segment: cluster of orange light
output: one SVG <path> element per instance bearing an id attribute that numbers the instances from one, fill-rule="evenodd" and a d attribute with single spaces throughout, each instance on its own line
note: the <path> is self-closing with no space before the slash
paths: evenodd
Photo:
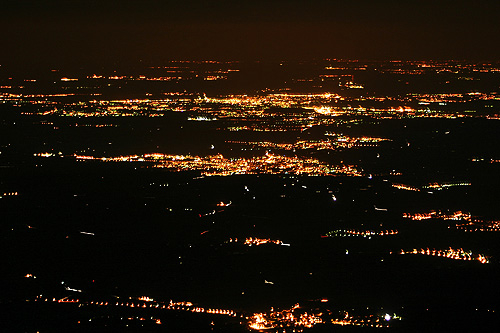
<path id="1" fill-rule="evenodd" d="M 424 213 L 403 213 L 403 218 L 410 219 L 416 221 L 432 219 L 438 219 L 456 221 L 464 221 L 467 223 L 456 223 L 453 225 L 449 226 L 449 228 L 453 228 L 467 232 L 495 232 L 500 231 L 500 221 L 489 220 L 485 220 L 481 219 L 476 216 L 471 215 L 471 213 L 461 211 L 457 211 L 449 213 L 443 213 L 440 211 L 435 211 L 434 210 Z"/>
<path id="2" fill-rule="evenodd" d="M 97 301 L 81 301 L 77 299 L 66 299 L 68 298 L 59 299 L 53 298 L 51 302 L 66 303 L 80 303 L 80 307 L 85 305 L 104 306 L 114 306 L 134 308 L 152 308 L 170 310 L 185 311 L 199 313 L 204 313 L 221 315 L 225 315 L 233 317 L 237 315 L 234 310 L 214 308 L 194 307 L 191 302 L 173 302 L 171 301 L 167 304 L 161 302 L 157 302 L 150 298 L 146 297 L 141 297 L 135 302 L 132 301 L 128 302 L 119 302 Z M 42 300 L 38 296 L 34 301 Z M 44 301 L 48 301 L 48 299 L 44 299 Z"/>
<path id="3" fill-rule="evenodd" d="M 225 158 L 220 154 L 213 156 L 201 157 L 197 156 L 183 155 L 152 154 L 111 157 L 96 157 L 74 154 L 73 156 L 78 160 L 97 160 L 105 162 L 154 162 L 153 168 L 166 168 L 175 171 L 201 171 L 203 175 L 210 176 L 226 176 L 236 174 L 304 174 L 316 176 L 322 175 L 343 174 L 354 176 L 362 176 L 361 172 L 352 165 L 330 166 L 316 159 L 310 158 L 289 157 L 281 155 L 269 154 L 260 157 L 244 158 Z"/>
<path id="4" fill-rule="evenodd" d="M 146 296 L 142 296 L 138 298 L 138 300 L 150 302 L 148 301 L 155 301 L 151 298 Z"/>
<path id="5" fill-rule="evenodd" d="M 167 303 L 155 301 L 151 298 L 145 296 L 134 298 L 138 301 L 129 301 L 125 302 L 115 301 L 82 301 L 78 299 L 70 299 L 66 297 L 61 299 L 52 298 L 51 300 L 37 295 L 33 301 L 41 301 L 59 303 L 74 303 L 79 304 L 78 307 L 90 306 L 109 307 L 123 307 L 144 309 L 148 308 L 181 311 L 196 313 L 202 313 L 235 317 L 239 316 L 248 320 L 248 328 L 255 330 L 280 329 L 294 328 L 294 331 L 300 332 L 305 328 L 311 328 L 317 324 L 321 324 L 325 323 L 322 312 L 310 313 L 300 310 L 300 305 L 296 304 L 289 309 L 275 311 L 272 307 L 269 312 L 259 313 L 255 313 L 247 317 L 232 310 L 227 309 L 196 307 L 190 302 L 175 302 L 171 301 Z M 332 319 L 330 323 L 338 325 L 351 325 L 373 327 L 389 327 L 389 321 L 392 319 L 402 319 L 395 315 L 391 317 L 387 314 L 380 318 L 374 315 L 361 316 L 351 316 L 345 311 L 345 317 L 341 319 Z M 127 320 L 145 320 L 147 319 L 136 317 L 132 317 Z M 161 324 L 161 320 L 150 317 L 157 324 Z M 328 300 L 322 298 L 321 302 L 327 302 Z M 385 317 L 385 321 L 381 319 Z"/>
<path id="6" fill-rule="evenodd" d="M 69 299 L 65 298 L 67 299 L 60 299 L 56 302 L 61 303 L 78 303 L 80 302 L 79 299 Z"/>
<path id="7" fill-rule="evenodd" d="M 490 262 L 487 257 L 481 254 L 474 256 L 471 251 L 467 252 L 462 249 L 454 249 L 450 248 L 446 250 L 436 250 L 434 249 L 430 250 L 429 248 L 425 249 L 414 249 L 411 251 L 407 251 L 401 250 L 400 254 L 416 254 L 434 256 L 457 260 L 463 260 L 470 261 L 474 260 L 478 261 L 483 264 Z"/>
<path id="8" fill-rule="evenodd" d="M 0 193 L 0 199 L 4 197 L 11 196 L 18 196 L 18 192 L 3 192 L 5 193 Z"/>
<path id="9" fill-rule="evenodd" d="M 70 299 L 66 297 L 61 299 L 52 298 L 50 301 L 48 298 L 43 299 L 39 296 L 38 296 L 36 297 L 35 297 L 34 301 L 41 301 L 50 302 L 48 301 L 59 303 L 80 303 L 82 302 L 78 299 Z"/>
<path id="10" fill-rule="evenodd" d="M 325 104 L 327 104 L 341 98 L 339 95 L 330 93 L 311 94 L 276 93 L 278 94 L 271 94 L 260 96 L 236 95 L 227 96 L 227 97 L 209 99 L 211 103 L 226 104 L 242 106 L 263 107 L 280 107 L 284 108 L 297 107 L 309 107 L 319 108 Z"/>
<path id="11" fill-rule="evenodd" d="M 346 326 L 351 326 L 349 325 L 356 326 L 366 327 L 381 328 L 385 328 L 390 327 L 390 320 L 393 318 L 391 317 L 386 318 L 374 315 L 360 316 L 350 316 L 348 312 L 346 312 L 344 318 L 340 319 L 336 318 L 331 320 L 331 323 L 335 325 Z M 401 319 L 395 316 L 394 319 Z"/>
<path id="12" fill-rule="evenodd" d="M 420 191 L 420 189 L 409 185 L 396 183 L 394 183 L 393 182 L 392 187 L 394 187 L 401 190 L 414 191 Z"/>
<path id="13" fill-rule="evenodd" d="M 88 305 L 103 306 L 115 306 L 135 308 L 154 308 L 170 310 L 176 310 L 203 313 L 227 315 L 232 316 L 236 316 L 235 311 L 226 309 L 196 307 L 194 307 L 192 302 L 173 302 L 171 301 L 167 304 L 163 302 L 159 302 L 155 301 L 151 298 L 144 296 L 137 298 L 137 301 L 118 302 L 102 301 L 82 301 L 78 299 L 70 299 L 66 297 L 61 299 L 52 298 L 52 301 L 47 298 L 43 299 L 38 295 L 34 300 L 37 301 L 49 301 L 60 303 L 80 303 L 80 306 Z"/>
<path id="14" fill-rule="evenodd" d="M 436 218 L 436 219 L 451 220 L 463 220 L 470 221 L 472 217 L 470 213 L 460 211 L 456 211 L 450 214 L 446 214 L 439 211 L 432 211 L 425 213 L 413 213 L 415 214 L 407 213 L 403 213 L 403 218 L 414 220 L 422 220 Z"/>
<path id="15" fill-rule="evenodd" d="M 56 156 L 56 154 L 47 152 L 43 153 L 38 153 L 34 154 L 34 156 L 39 157 L 52 157 Z"/>
<path id="16" fill-rule="evenodd" d="M 333 101 L 346 99 L 338 96 L 332 98 L 332 94 L 309 95 L 275 94 L 264 96 L 230 96 L 226 98 L 180 99 L 170 100 L 156 99 L 158 100 L 110 101 L 105 100 L 84 102 L 81 110 L 76 109 L 69 104 L 65 104 L 59 109 L 55 108 L 48 111 L 36 112 L 43 115 L 56 114 L 79 117 L 114 116 L 146 116 L 150 117 L 163 116 L 165 111 L 176 111 L 183 112 L 187 110 L 209 113 L 220 118 L 235 117 L 242 121 L 250 115 L 271 121 L 258 122 L 252 126 L 246 126 L 228 127 L 229 130 L 239 129 L 271 131 L 304 130 L 315 125 L 326 124 L 341 121 L 332 117 L 347 114 L 362 114 L 385 118 L 396 118 L 412 116 L 427 117 L 450 117 L 450 115 L 426 110 L 416 110 L 406 107 L 383 109 L 369 109 L 361 107 L 333 107 L 329 105 Z M 40 103 L 49 105 L 52 101 L 46 100 L 26 100 L 26 99 L 70 96 L 76 94 L 60 94 L 56 95 L 19 95 L 5 96 L 11 101 L 26 101 L 33 104 Z M 263 111 L 273 107 L 284 108 L 305 108 L 302 114 L 288 115 L 283 118 L 283 114 L 268 114 Z M 143 77 L 134 78 L 115 76 L 107 79 L 122 80 L 144 80 L 167 81 L 183 79 L 182 77 L 174 76 L 149 78 Z M 207 76 L 206 80 L 225 79 L 225 76 Z M 377 97 L 371 98 L 364 97 L 358 100 L 355 97 L 353 101 L 377 100 Z M 102 94 L 94 93 L 88 95 L 97 96 Z M 350 84 L 351 88 L 360 86 Z M 312 115 L 307 109 L 312 108 Z M 122 101 L 122 104 L 115 104 Z M 452 115 L 456 117 L 461 115 Z"/>
<path id="17" fill-rule="evenodd" d="M 467 232 L 496 232 L 500 231 L 500 221 L 492 221 L 475 219 L 467 223 L 461 224 L 456 224 L 455 227 L 456 229 L 461 230 Z"/>
<path id="18" fill-rule="evenodd" d="M 249 320 L 249 328 L 256 330 L 263 330 L 284 327 L 310 328 L 317 324 L 324 323 L 321 317 L 322 313 L 316 314 L 308 314 L 307 312 L 301 313 L 297 313 L 296 310 L 300 308 L 299 304 L 295 304 L 292 308 L 280 311 L 274 311 L 274 309 L 267 313 L 255 313 Z"/>
<path id="19" fill-rule="evenodd" d="M 254 148 L 256 147 L 281 149 L 290 151 L 300 149 L 331 150 L 338 148 L 344 148 L 365 147 L 369 146 L 374 147 L 378 146 L 378 142 L 390 140 L 390 139 L 366 137 L 357 137 L 337 136 L 336 140 L 321 140 L 317 141 L 303 140 L 292 143 L 277 143 L 265 141 L 261 142 L 226 141 L 226 142 Z M 336 135 L 329 133 L 325 135 Z"/>
<path id="20" fill-rule="evenodd" d="M 269 243 L 279 245 L 288 245 L 290 244 L 285 244 L 280 240 L 265 239 L 250 237 L 249 237 L 244 240 L 243 244 L 246 245 L 250 246 L 254 245 L 256 246 Z M 239 242 L 238 238 L 230 238 L 229 240 L 224 243 L 237 243 Z"/>
<path id="21" fill-rule="evenodd" d="M 203 79 L 207 81 L 224 80 L 225 80 L 229 77 L 222 75 L 210 75 L 203 78 Z"/>
<path id="22" fill-rule="evenodd" d="M 442 183 L 432 183 L 422 186 L 422 188 L 429 189 L 441 190 L 445 188 L 460 186 L 468 186 L 473 185 L 469 182 L 444 182 Z"/>
<path id="23" fill-rule="evenodd" d="M 343 230 L 339 229 L 339 230 L 332 231 L 326 234 L 327 237 L 332 237 L 337 236 L 341 237 L 352 236 L 367 237 L 378 236 L 397 235 L 399 231 L 395 230 L 382 230 L 378 231 L 370 230 L 359 230 L 349 229 Z"/>
<path id="24" fill-rule="evenodd" d="M 259 238 L 255 238 L 249 237 L 251 238 L 246 238 L 244 244 L 249 246 L 256 245 L 256 246 L 269 243 L 280 245 L 284 243 L 280 240 L 264 239 Z"/>

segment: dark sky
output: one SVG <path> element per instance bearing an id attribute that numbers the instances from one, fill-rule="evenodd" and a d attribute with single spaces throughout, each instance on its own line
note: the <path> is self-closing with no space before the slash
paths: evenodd
<path id="1" fill-rule="evenodd" d="M 197 0 L 79 1 L 3 0 L 0 9 L 3 17 L 0 21 L 2 50 L 0 54 L 0 64 L 11 64 L 35 66 L 39 64 L 73 64 L 123 62 L 140 60 L 191 59 L 299 59 L 322 58 L 392 59 L 461 59 L 500 60 L 500 1 L 496 0 L 440 0 L 375 0 L 341 1 L 311 0 L 307 1 L 291 0 L 265 1 L 225 0 L 205 1 Z"/>

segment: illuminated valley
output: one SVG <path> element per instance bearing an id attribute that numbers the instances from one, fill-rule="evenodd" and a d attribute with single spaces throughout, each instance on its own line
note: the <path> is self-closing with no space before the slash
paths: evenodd
<path id="1" fill-rule="evenodd" d="M 2 218 L 0 250 L 5 254 L 0 307 L 15 332 L 92 331 L 187 332 L 276 332 L 385 331 L 390 332 L 481 331 L 498 321 L 500 234 L 500 148 L 497 143 L 500 126 L 500 66 L 499 62 L 386 60 L 378 61 L 321 58 L 305 61 L 277 61 L 181 60 L 141 62 L 133 66 L 56 67 L 20 74 L 0 65 L 0 210 Z"/>

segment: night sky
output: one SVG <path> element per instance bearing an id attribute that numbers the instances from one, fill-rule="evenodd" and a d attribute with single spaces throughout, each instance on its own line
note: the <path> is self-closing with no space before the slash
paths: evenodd
<path id="1" fill-rule="evenodd" d="M 0 21 L 2 50 L 0 54 L 0 64 L 21 66 L 103 64 L 143 60 L 156 61 L 175 59 L 262 60 L 330 58 L 381 59 L 450 59 L 495 60 L 500 59 L 500 1 L 472 0 L 437 1 L 417 0 L 400 1 L 384 0 L 333 1 L 320 0 L 238 1 L 234 0 L 196 1 L 145 0 L 135 1 L 79 0 L 63 1 L 3 0 L 0 11 L 3 17 Z"/>

